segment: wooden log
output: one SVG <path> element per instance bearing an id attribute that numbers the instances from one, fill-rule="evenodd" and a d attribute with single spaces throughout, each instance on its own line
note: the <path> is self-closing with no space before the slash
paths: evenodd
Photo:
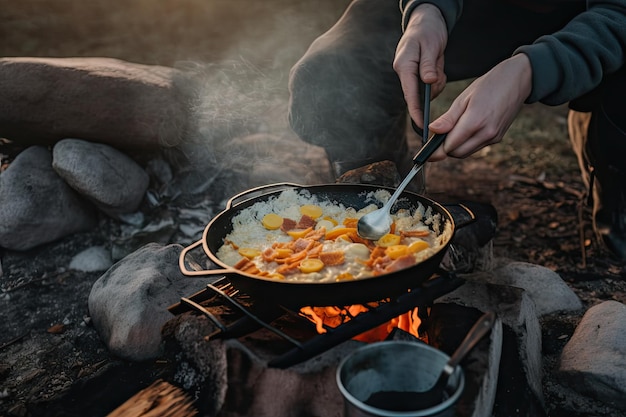
<path id="1" fill-rule="evenodd" d="M 140 391 L 113 411 L 106 417 L 190 417 L 195 416 L 199 413 L 193 406 L 192 401 L 183 390 L 168 383 L 162 380 L 158 380 L 146 388 Z"/>

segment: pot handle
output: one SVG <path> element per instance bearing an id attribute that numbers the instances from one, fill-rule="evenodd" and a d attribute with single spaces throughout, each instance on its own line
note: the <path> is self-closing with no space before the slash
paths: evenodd
<path id="1" fill-rule="evenodd" d="M 277 191 L 281 191 L 287 189 L 293 188 L 302 187 L 302 185 L 293 183 L 283 182 L 285 183 L 277 183 L 265 185 L 257 187 L 247 190 L 235 195 L 228 200 L 226 204 L 226 210 L 228 210 L 232 207 L 246 200 L 260 196 L 269 192 Z"/>
<path id="2" fill-rule="evenodd" d="M 456 228 L 461 228 L 467 225 L 472 223 L 476 220 L 476 216 L 472 210 L 466 205 L 462 203 L 456 204 L 444 204 L 444 206 L 450 213 L 453 219 Z"/>
<path id="3" fill-rule="evenodd" d="M 188 269 L 186 264 L 185 259 L 188 253 L 193 250 L 202 245 L 203 240 L 201 239 L 184 248 L 181 252 L 179 256 L 179 268 L 183 275 L 190 276 L 200 276 L 223 275 L 229 275 L 236 274 L 236 270 L 222 269 L 205 270 L 199 269 L 201 270 Z"/>

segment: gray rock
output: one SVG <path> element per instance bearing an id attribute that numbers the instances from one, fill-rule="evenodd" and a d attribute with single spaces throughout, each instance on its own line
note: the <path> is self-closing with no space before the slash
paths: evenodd
<path id="1" fill-rule="evenodd" d="M 53 160 L 52 165 L 56 172 L 76 191 L 91 201 L 101 210 L 111 216 L 115 217 L 120 214 L 131 213 L 137 210 L 149 185 L 149 176 L 135 161 L 125 154 L 108 145 L 93 143 L 76 139 L 64 139 L 56 144 L 53 149 Z"/>
<path id="2" fill-rule="evenodd" d="M 166 308 L 179 301 L 181 297 L 188 296 L 202 288 L 210 280 L 201 278 L 187 278 L 179 271 L 178 260 L 182 247 L 174 244 L 163 246 L 152 242 L 137 250 L 114 265 L 94 283 L 88 299 L 88 305 L 93 324 L 101 338 L 112 353 L 127 360 L 140 361 L 156 358 L 161 353 L 161 327 L 173 317 Z"/>
<path id="3" fill-rule="evenodd" d="M 592 307 L 587 311 L 563 350 L 560 361 L 559 370 L 563 380 L 575 390 L 585 395 L 596 398 L 622 410 L 626 410 L 626 305 L 616 301 L 606 301 Z"/>
<path id="4" fill-rule="evenodd" d="M 69 265 L 70 269 L 86 272 L 105 271 L 111 267 L 113 263 L 110 251 L 101 246 L 95 246 L 84 250 L 73 257 Z"/>
<path id="5" fill-rule="evenodd" d="M 190 98 L 187 86 L 187 81 L 181 72 L 172 68 L 137 64 L 109 58 L 50 58 L 18 57 L 0 59 L 0 135 L 19 143 L 49 145 L 68 137 L 78 137 L 86 140 L 105 143 L 124 149 L 153 149 L 164 146 L 175 146 L 183 140 L 190 126 L 189 114 Z"/>
<path id="6" fill-rule="evenodd" d="M 511 286 L 491 284 L 472 279 L 468 279 L 462 286 L 436 300 L 436 303 L 453 303 L 468 307 L 473 307 L 483 311 L 494 311 L 503 324 L 511 328 L 515 334 L 517 340 L 518 352 L 507 352 L 511 355 L 517 355 L 516 363 L 522 364 L 528 386 L 535 397 L 541 401 L 543 397 L 542 386 L 542 349 L 541 330 L 534 304 L 525 290 Z"/>
<path id="7" fill-rule="evenodd" d="M 28 148 L 19 154 L 7 169 L 0 176 L 0 246 L 13 250 L 27 250 L 72 234 L 92 229 L 97 223 L 94 207 L 84 200 L 59 177 L 52 168 L 52 156 L 46 148 L 37 146 Z"/>
<path id="8" fill-rule="evenodd" d="M 536 314 L 540 317 L 552 313 L 562 311 L 577 311 L 583 308 L 581 300 L 557 273 L 543 266 L 522 262 L 510 262 L 491 271 L 473 274 L 471 279 L 497 284 L 512 286 L 524 289 L 535 304 Z"/>
<path id="9" fill-rule="evenodd" d="M 212 168 L 220 174 L 214 181 L 214 187 L 211 194 L 223 198 L 231 197 L 236 193 L 254 187 L 267 184 L 282 182 L 291 182 L 301 184 L 316 184 L 333 182 L 327 159 L 322 149 L 306 143 L 297 137 L 283 136 L 260 133 L 233 139 L 225 143 L 221 143 L 215 149 L 219 154 L 228 156 Z"/>

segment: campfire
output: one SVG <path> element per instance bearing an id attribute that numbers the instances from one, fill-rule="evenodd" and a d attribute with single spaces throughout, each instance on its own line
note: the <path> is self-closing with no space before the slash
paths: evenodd
<path id="1" fill-rule="evenodd" d="M 335 306 L 327 307 L 305 307 L 300 310 L 300 314 L 310 320 L 315 324 L 317 333 L 323 334 L 327 332 L 327 327 L 335 328 L 363 313 L 367 312 L 371 309 L 376 307 L 376 305 L 367 305 L 357 304 L 341 308 Z M 397 328 L 406 332 L 420 339 L 418 328 L 421 322 L 418 312 L 418 307 L 414 309 L 394 318 L 387 322 L 354 337 L 352 339 L 364 342 L 375 342 L 385 340 L 393 330 Z"/>
<path id="2" fill-rule="evenodd" d="M 207 226 L 203 239 L 184 250 L 180 258 L 180 268 L 186 275 L 193 276 L 209 272 L 191 270 L 186 261 L 191 251 L 201 246 L 210 259 L 223 269 L 225 276 L 170 307 L 169 311 L 178 318 L 173 321 L 181 326 L 191 321 L 202 328 L 193 332 L 201 336 L 206 349 L 226 349 L 228 379 L 241 384 L 256 383 L 248 380 L 253 374 L 262 373 L 273 374 L 280 369 L 286 372 L 309 368 L 348 346 L 356 346 L 389 340 L 406 340 L 416 343 L 425 343 L 450 352 L 456 348 L 480 311 L 472 309 L 463 312 L 452 327 L 438 319 L 440 306 L 435 307 L 433 302 L 465 285 L 453 270 L 444 270 L 441 256 L 436 256 L 432 268 L 411 267 L 399 273 L 376 276 L 368 280 L 338 281 L 338 285 L 304 284 L 289 285 L 264 278 L 262 282 L 225 265 L 214 254 L 214 248 L 221 244 L 211 231 L 219 230 L 218 238 L 228 229 L 237 211 L 229 206 Z M 475 353 L 483 365 L 477 369 L 467 369 L 467 388 L 458 405 L 461 410 L 481 410 L 494 404 L 495 382 L 484 389 L 482 381 L 497 374 L 497 360 L 499 341 L 487 343 Z M 471 228 L 469 234 L 493 236 L 495 219 L 476 221 L 477 217 L 467 206 L 461 206 L 455 216 L 455 224 Z M 332 415 L 344 408 L 336 384 L 332 377 L 323 383 L 325 394 L 308 392 L 312 395 L 332 395 L 336 403 Z M 356 186 L 361 193 L 363 185 L 342 187 L 338 184 L 336 188 L 320 186 L 308 191 L 330 193 L 334 198 L 345 198 L 346 191 Z M 231 409 L 235 402 L 226 395 L 220 411 L 226 415 L 241 415 Z M 312 371 L 316 375 L 337 367 L 339 359 L 331 360 L 331 367 Z M 263 415 L 262 404 L 250 408 L 247 413 Z M 253 190 L 260 196 L 247 200 L 245 207 L 264 197 L 263 191 Z M 229 383 L 224 392 L 238 392 L 244 388 Z M 267 401 L 259 391 L 253 390 L 261 404 Z M 371 300 L 379 293 L 382 299 Z M 329 298 L 328 291 L 338 293 Z M 331 301 L 317 304 L 314 300 Z M 355 302 L 342 303 L 347 298 Z M 393 283 L 402 277 L 401 284 Z M 285 411 L 274 411 L 280 416 Z M 221 340 L 222 348 L 216 347 Z"/>

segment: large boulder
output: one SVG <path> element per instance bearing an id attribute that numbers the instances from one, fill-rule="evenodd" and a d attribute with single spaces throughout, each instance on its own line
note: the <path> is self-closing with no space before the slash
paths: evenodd
<path id="1" fill-rule="evenodd" d="M 189 114 L 190 96 L 185 77 L 179 70 L 167 67 L 137 64 L 109 58 L 46 58 L 21 57 L 0 59 L 0 135 L 17 143 L 50 145 L 64 138 L 71 137 L 105 143 L 124 149 L 153 149 L 165 146 L 174 146 L 180 143 L 188 131 L 190 122 Z"/>

